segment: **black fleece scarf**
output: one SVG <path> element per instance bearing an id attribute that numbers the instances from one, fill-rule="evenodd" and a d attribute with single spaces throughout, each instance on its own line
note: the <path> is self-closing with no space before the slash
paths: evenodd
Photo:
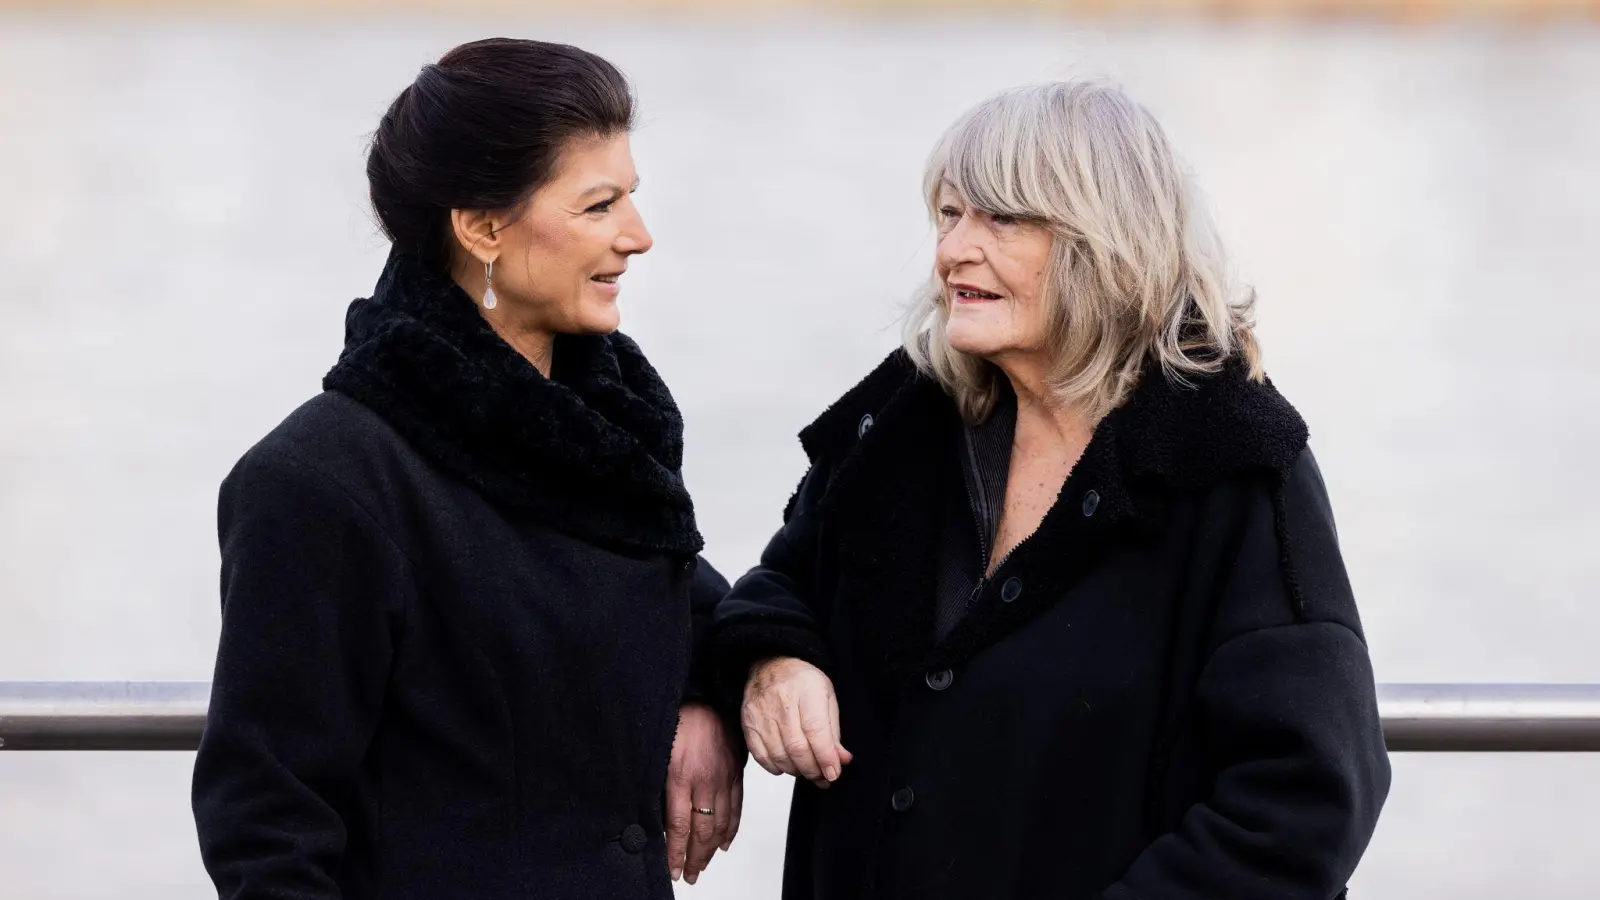
<path id="1" fill-rule="evenodd" d="M 701 549 L 691 501 L 682 481 L 682 419 L 669 391 L 633 341 L 622 335 L 560 335 L 555 340 L 551 376 L 546 378 L 492 329 L 472 300 L 450 277 L 397 250 L 392 251 L 371 299 L 354 300 L 347 313 L 345 348 L 323 385 L 371 407 L 430 461 L 474 486 L 491 501 L 522 509 L 558 531 L 623 551 L 693 555 Z"/>

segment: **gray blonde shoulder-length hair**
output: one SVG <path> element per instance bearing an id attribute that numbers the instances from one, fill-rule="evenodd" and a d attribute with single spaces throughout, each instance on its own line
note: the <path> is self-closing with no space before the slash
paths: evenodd
<path id="1" fill-rule="evenodd" d="M 930 216 L 936 218 L 940 186 L 948 183 L 971 208 L 1044 225 L 1054 237 L 1044 299 L 1049 348 L 1055 359 L 1047 384 L 1061 403 L 1080 409 L 1095 422 L 1124 402 L 1152 361 L 1174 382 L 1219 371 L 1230 359 L 1240 359 L 1253 379 L 1263 379 L 1259 348 L 1253 332 L 1254 292 L 1231 284 L 1227 259 L 1214 225 L 1155 117 L 1115 86 L 1093 80 L 1027 86 L 996 95 L 967 112 L 945 133 L 929 159 L 923 185 Z M 946 293 L 936 275 L 912 300 L 904 322 L 904 347 L 917 367 L 945 387 L 968 422 L 981 422 L 994 407 L 1001 377 L 990 363 L 951 348 L 944 329 L 949 314 Z"/>

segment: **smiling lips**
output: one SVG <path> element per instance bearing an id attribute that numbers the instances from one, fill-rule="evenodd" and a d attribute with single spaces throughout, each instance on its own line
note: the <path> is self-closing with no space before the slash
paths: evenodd
<path id="1" fill-rule="evenodd" d="M 598 274 L 591 276 L 590 281 L 596 284 L 605 292 L 614 294 L 619 291 L 618 279 L 623 272 L 618 270 L 618 272 Z"/>
<path id="2" fill-rule="evenodd" d="M 1000 295 L 986 291 L 974 285 L 952 282 L 948 285 L 956 303 L 981 303 L 990 302 L 1002 299 Z"/>

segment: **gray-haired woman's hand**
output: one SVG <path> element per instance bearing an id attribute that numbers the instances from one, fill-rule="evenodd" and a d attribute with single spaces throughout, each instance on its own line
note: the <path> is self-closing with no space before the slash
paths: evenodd
<path id="1" fill-rule="evenodd" d="M 771 774 L 789 774 L 805 778 L 823 789 L 836 780 L 853 757 L 841 743 L 838 705 L 830 678 L 816 667 L 797 658 L 781 657 L 753 665 L 746 687 L 741 719 L 747 745 L 755 761 Z"/>

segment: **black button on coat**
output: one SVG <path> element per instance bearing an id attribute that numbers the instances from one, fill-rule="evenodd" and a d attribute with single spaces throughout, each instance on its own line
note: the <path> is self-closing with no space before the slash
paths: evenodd
<path id="1" fill-rule="evenodd" d="M 1148 370 L 1132 398 L 1104 420 L 1037 532 L 1008 556 L 943 641 L 933 625 L 943 510 L 965 503 L 955 404 L 898 352 L 802 433 L 812 466 L 757 567 L 738 582 L 717 609 L 711 633 L 722 697 L 736 707 L 750 663 L 780 654 L 810 660 L 828 672 L 837 690 L 843 742 L 855 758 L 829 791 L 796 783 L 782 884 L 784 900 L 1199 900 L 1328 900 L 1341 892 L 1372 835 L 1390 780 L 1367 648 L 1337 544 L 1329 503 L 1299 416 L 1270 385 L 1249 381 L 1236 365 L 1185 389 Z M 956 673 L 944 690 L 930 690 L 929 672 Z"/>
<path id="2" fill-rule="evenodd" d="M 454 283 L 395 253 L 373 297 L 351 306 L 345 354 L 326 380 L 328 391 L 305 405 L 245 455 L 221 488 L 223 618 L 211 705 L 194 773 L 193 802 L 203 858 L 221 896 L 235 900 L 521 900 L 669 900 L 661 804 L 680 700 L 704 679 L 691 677 L 693 633 L 727 585 L 696 556 L 701 544 L 681 477 L 681 421 L 669 393 L 634 344 L 622 335 L 558 338 L 549 380 L 498 339 Z"/>

